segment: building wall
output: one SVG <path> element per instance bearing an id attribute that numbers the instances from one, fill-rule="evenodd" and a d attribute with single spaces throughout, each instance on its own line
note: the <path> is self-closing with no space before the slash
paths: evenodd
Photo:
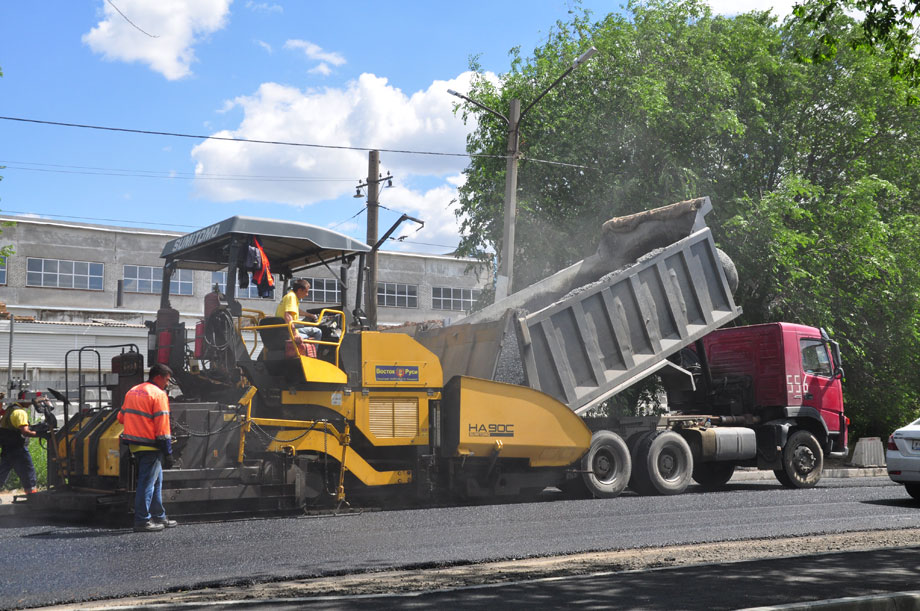
<path id="1" fill-rule="evenodd" d="M 159 306 L 160 295 L 125 292 L 122 306 L 116 308 L 117 282 L 123 278 L 125 265 L 153 266 L 155 278 L 162 278 L 160 253 L 166 242 L 185 233 L 66 222 L 0 215 L 0 220 L 13 220 L 17 225 L 1 229 L 0 244 L 12 244 L 16 252 L 6 261 L 6 283 L 0 286 L 0 299 L 14 315 L 32 316 L 41 321 L 86 322 L 102 319 L 139 323 L 153 318 Z M 378 281 L 416 287 L 416 307 L 378 306 L 378 320 L 381 325 L 437 320 L 453 321 L 463 317 L 465 312 L 433 308 L 432 290 L 435 286 L 479 291 L 491 281 L 489 273 L 474 261 L 454 257 L 380 252 Z M 27 261 L 29 257 L 99 263 L 103 264 L 103 290 L 27 286 Z M 195 271 L 193 275 L 192 296 L 170 295 L 170 302 L 181 314 L 185 322 L 192 323 L 203 314 L 203 298 L 212 288 L 211 273 Z M 273 313 L 281 295 L 280 285 L 273 300 L 240 298 L 243 307 Z M 353 304 L 357 274 L 356 264 L 349 271 L 349 307 Z M 314 278 L 335 278 L 330 270 L 320 267 L 303 273 Z"/>

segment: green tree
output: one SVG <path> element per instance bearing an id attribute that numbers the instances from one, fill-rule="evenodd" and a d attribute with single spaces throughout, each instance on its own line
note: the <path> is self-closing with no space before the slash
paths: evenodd
<path id="1" fill-rule="evenodd" d="M 897 2 L 889 0 L 807 0 L 794 6 L 794 14 L 808 24 L 812 25 L 819 38 L 810 55 L 812 60 L 825 61 L 836 56 L 842 38 L 831 25 L 844 11 L 857 11 L 862 15 L 861 35 L 849 39 L 848 43 L 852 48 L 872 49 L 882 47 L 890 56 L 889 74 L 894 77 L 906 78 L 914 85 L 920 84 L 920 59 L 915 52 L 917 44 L 917 18 L 920 14 L 920 1 L 908 0 Z"/>
<path id="2" fill-rule="evenodd" d="M 494 83 L 481 76 L 469 95 L 494 108 L 507 108 L 511 99 L 531 100 L 589 45 L 597 46 L 599 55 L 570 75 L 532 109 L 522 127 L 523 159 L 520 170 L 514 285 L 518 289 L 591 253 L 597 245 L 600 224 L 608 218 L 702 195 L 711 195 L 716 211 L 708 220 L 721 246 L 736 260 L 742 280 L 736 299 L 745 309 L 742 323 L 784 320 L 825 327 L 842 341 L 847 359 L 849 409 L 858 434 L 886 434 L 894 425 L 916 413 L 920 346 L 920 275 L 915 238 L 920 198 L 920 162 L 916 157 L 920 135 L 920 108 L 903 103 L 917 91 L 906 81 L 887 77 L 888 52 L 849 44 L 861 35 L 858 23 L 844 15 L 835 15 L 829 25 L 844 44 L 833 58 L 821 63 L 801 63 L 803 52 L 815 43 L 811 25 L 795 18 L 779 23 L 767 13 L 754 12 L 729 18 L 713 15 L 702 1 L 664 2 L 629 3 L 629 15 L 609 15 L 595 21 L 586 13 L 556 26 L 548 42 L 525 59 L 517 48 L 512 51 L 511 69 Z M 470 152 L 494 156 L 473 158 L 460 193 L 464 255 L 500 250 L 504 176 L 505 127 L 471 105 L 460 111 L 479 120 L 467 142 Z M 550 160 L 586 166 L 581 169 L 537 161 Z"/>

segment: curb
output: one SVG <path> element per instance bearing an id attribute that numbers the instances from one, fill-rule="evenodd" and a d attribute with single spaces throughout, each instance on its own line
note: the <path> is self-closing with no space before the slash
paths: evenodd
<path id="1" fill-rule="evenodd" d="M 840 478 L 873 477 L 887 476 L 887 468 L 883 466 L 881 467 L 846 467 L 825 469 L 822 478 L 827 478 L 836 479 Z M 735 472 L 729 482 L 759 480 L 774 480 L 775 476 L 772 471 L 767 470 L 747 469 L 740 469 Z"/>
<path id="2" fill-rule="evenodd" d="M 854 610 L 859 611 L 909 611 L 920 610 L 920 591 L 907 591 L 861 597 L 851 597 L 785 605 L 746 608 L 740 611 L 784 611 L 802 609 L 817 610 L 824 609 L 836 611 Z"/>

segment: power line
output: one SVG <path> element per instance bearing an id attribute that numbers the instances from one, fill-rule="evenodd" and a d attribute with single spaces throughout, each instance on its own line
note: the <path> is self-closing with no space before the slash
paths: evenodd
<path id="1" fill-rule="evenodd" d="M 41 219 L 46 217 L 55 218 L 60 218 L 84 221 L 97 221 L 121 223 L 126 223 L 146 225 L 154 225 L 174 227 L 195 228 L 198 226 L 185 224 L 176 224 L 146 221 L 137 221 L 121 219 L 100 218 L 51 214 L 37 213 L 33 211 L 28 212 L 24 211 L 7 210 L 3 210 L 2 213 L 9 214 L 16 214 L 29 215 L 29 221 L 36 218 Z"/>
<path id="2" fill-rule="evenodd" d="M 56 126 L 150 135 L 155 135 L 195 139 L 264 144 L 275 145 L 338 150 L 346 150 L 368 152 L 374 150 L 396 154 L 406 154 L 461 157 L 477 157 L 505 159 L 505 155 L 493 155 L 469 153 L 456 153 L 363 147 L 359 147 L 340 145 L 332 145 L 251 139 L 201 135 L 172 132 L 155 131 L 92 125 L 50 121 L 4 116 L 0 116 L 0 120 Z"/>
<path id="3" fill-rule="evenodd" d="M 405 239 L 405 240 L 398 238 L 390 237 L 389 240 L 401 243 L 414 244 L 428 246 L 445 248 L 456 249 L 456 245 L 435 244 Z"/>
<path id="4" fill-rule="evenodd" d="M 457 157 L 503 159 L 507 159 L 507 155 L 496 155 L 476 153 L 455 153 L 431 151 L 422 151 L 399 149 L 392 149 L 338 145 L 327 145 L 311 143 L 302 143 L 202 135 L 102 126 L 41 120 L 16 117 L 0 116 L 0 120 L 56 126 L 148 135 L 154 135 L 195 139 L 262 144 L 299 147 L 368 152 L 374 150 L 387 153 Z M 556 165 L 581 169 L 596 169 L 588 166 L 531 158 L 525 158 L 530 162 Z"/>
<path id="5" fill-rule="evenodd" d="M 159 35 L 154 35 L 147 32 L 138 26 L 125 15 L 111 0 L 107 0 L 108 4 L 109 4 L 121 15 L 124 20 L 136 29 L 149 37 L 154 38 L 159 38 Z"/>
<path id="6" fill-rule="evenodd" d="M 138 224 L 149 226 L 153 225 L 169 227 L 190 228 L 198 228 L 198 225 L 163 223 L 159 222 L 139 221 L 105 218 L 40 213 L 10 210 L 4 210 L 0 213 L 11 215 L 17 214 L 28 215 L 36 215 L 28 217 L 30 219 L 55 218 L 68 219 L 80 221 L 93 221 Z M 423 242 L 412 240 L 390 237 L 389 240 L 398 242 L 445 248 L 455 248 L 455 246 L 443 244 L 436 244 Z M 345 223 L 359 215 L 367 209 L 363 207 L 349 219 L 330 226 L 330 228 L 334 228 Z"/>
<path id="7" fill-rule="evenodd" d="M 335 228 L 340 226 L 355 218 L 367 209 L 366 205 L 360 209 L 353 215 L 347 219 L 344 220 L 331 226 L 330 228 Z"/>
<path id="8" fill-rule="evenodd" d="M 24 164 L 22 165 L 1 165 L 2 169 L 9 169 L 38 172 L 90 175 L 132 177 L 177 179 L 182 180 L 214 180 L 247 181 L 300 182 L 352 182 L 351 178 L 313 177 L 279 176 L 265 175 L 246 175 L 198 173 L 172 171 L 140 170 L 67 165 L 17 161 L 11 161 L 0 160 L 0 164 Z M 40 167 L 23 167 L 23 165 L 30 166 Z"/>

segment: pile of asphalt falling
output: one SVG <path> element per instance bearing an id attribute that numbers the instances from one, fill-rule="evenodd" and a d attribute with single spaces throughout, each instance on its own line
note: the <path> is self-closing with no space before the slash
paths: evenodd
<path id="1" fill-rule="evenodd" d="M 496 368 L 495 380 L 501 382 L 519 385 L 525 385 L 524 369 L 517 339 L 513 333 L 509 333 L 504 339 Z"/>
<path id="2" fill-rule="evenodd" d="M 626 270 L 650 258 L 654 257 L 664 249 L 658 248 L 647 253 L 635 261 L 627 264 L 615 270 L 608 272 L 596 280 L 573 289 L 555 303 L 563 302 L 587 291 L 590 291 L 600 286 L 610 284 L 616 276 L 622 273 Z"/>

